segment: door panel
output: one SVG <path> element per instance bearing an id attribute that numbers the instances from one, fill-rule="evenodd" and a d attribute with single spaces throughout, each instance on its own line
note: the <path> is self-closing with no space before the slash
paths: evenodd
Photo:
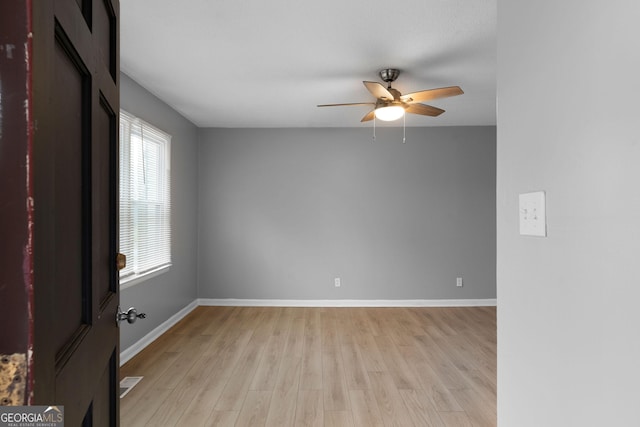
<path id="1" fill-rule="evenodd" d="M 115 236 L 117 235 L 116 222 L 105 214 L 109 212 L 110 207 L 115 206 L 117 190 L 114 185 L 119 181 L 113 173 L 117 170 L 118 152 L 117 142 L 118 132 L 118 120 L 117 115 L 110 107 L 107 100 L 100 93 L 99 108 L 96 114 L 96 120 L 95 143 L 92 152 L 92 204 L 92 210 L 93 238 L 92 245 L 93 265 L 115 265 L 115 255 L 117 251 Z M 99 305 L 99 310 L 104 311 L 105 307 L 112 295 L 117 292 L 118 282 L 114 270 L 107 272 L 93 269 L 93 286 L 97 293 L 97 301 Z"/>
<path id="2" fill-rule="evenodd" d="M 100 52 L 102 62 L 107 68 L 114 81 L 115 81 L 117 76 L 116 61 L 116 42 L 117 38 L 115 33 L 116 29 L 116 20 L 115 13 L 108 1 L 98 1 L 95 11 L 94 33 L 96 37 L 96 45 Z"/>
<path id="3" fill-rule="evenodd" d="M 56 250 L 61 256 L 55 270 L 54 282 L 56 286 L 55 299 L 55 306 L 60 308 L 65 307 L 54 320 L 53 332 L 57 363 L 64 359 L 67 352 L 73 349 L 75 341 L 81 337 L 90 317 L 90 285 L 86 279 L 86 272 L 90 266 L 86 255 L 91 250 L 85 236 L 88 225 L 86 200 L 89 195 L 84 191 L 83 183 L 87 181 L 85 153 L 90 147 L 87 130 L 90 126 L 89 115 L 82 113 L 88 108 L 90 83 L 88 73 L 59 27 L 57 31 L 53 64 L 53 90 L 52 99 L 53 105 L 65 106 L 54 110 L 54 157 L 57 166 L 54 170 L 54 193 L 56 197 L 56 208 L 65 212 L 54 217 L 54 227 Z"/>
<path id="4" fill-rule="evenodd" d="M 118 275 L 116 270 L 118 177 L 118 27 L 119 5 L 117 0 L 52 0 L 33 2 L 34 102 L 34 153 L 35 161 L 34 188 L 35 199 L 34 268 L 35 330 L 34 362 L 35 375 L 34 403 L 64 405 L 66 425 L 115 426 L 119 424 L 118 374 L 119 360 L 119 335 L 115 318 L 119 301 Z"/>

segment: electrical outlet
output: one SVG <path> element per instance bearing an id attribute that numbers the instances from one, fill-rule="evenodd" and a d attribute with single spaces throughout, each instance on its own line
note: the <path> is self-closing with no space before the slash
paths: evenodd
<path id="1" fill-rule="evenodd" d="M 456 286 L 458 287 L 462 287 L 463 285 L 463 281 L 462 277 L 457 277 L 456 280 Z"/>
<path id="2" fill-rule="evenodd" d="M 547 237 L 546 226 L 546 212 L 545 191 L 536 191 L 538 192 L 524 193 L 519 195 L 519 225 L 520 235 L 534 236 L 543 237 Z"/>
<path id="3" fill-rule="evenodd" d="M 334 286 L 336 287 L 340 287 L 341 285 L 341 279 L 339 277 L 335 277 L 337 278 L 334 278 Z"/>

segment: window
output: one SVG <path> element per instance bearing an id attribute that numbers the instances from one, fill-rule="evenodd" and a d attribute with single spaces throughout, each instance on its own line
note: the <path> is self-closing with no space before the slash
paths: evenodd
<path id="1" fill-rule="evenodd" d="M 120 193 L 119 224 L 120 252 L 127 256 L 127 267 L 120 271 L 120 285 L 132 285 L 144 277 L 163 271 L 171 265 L 170 200 L 170 144 L 171 136 L 122 110 L 120 116 Z"/>

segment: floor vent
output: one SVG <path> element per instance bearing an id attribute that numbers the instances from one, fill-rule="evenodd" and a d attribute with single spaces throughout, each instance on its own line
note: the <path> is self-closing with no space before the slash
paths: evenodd
<path id="1" fill-rule="evenodd" d="M 120 382 L 120 398 L 122 398 L 133 389 L 134 386 L 138 384 L 143 378 L 142 376 L 133 376 L 131 377 L 127 377 L 123 378 Z"/>

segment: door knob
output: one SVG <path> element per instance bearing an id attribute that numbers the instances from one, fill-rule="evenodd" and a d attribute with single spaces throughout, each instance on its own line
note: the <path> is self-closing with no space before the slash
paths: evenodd
<path id="1" fill-rule="evenodd" d="M 116 315 L 116 320 L 118 325 L 122 321 L 126 320 L 130 324 L 134 323 L 138 318 L 142 319 L 146 318 L 146 313 L 138 313 L 134 307 L 129 308 L 125 313 L 121 311 L 120 307 L 118 307 L 118 311 Z"/>
<path id="2" fill-rule="evenodd" d="M 125 268 L 126 266 L 126 255 L 125 255 L 121 253 L 117 253 L 116 258 L 116 264 L 117 270 L 121 270 Z"/>

